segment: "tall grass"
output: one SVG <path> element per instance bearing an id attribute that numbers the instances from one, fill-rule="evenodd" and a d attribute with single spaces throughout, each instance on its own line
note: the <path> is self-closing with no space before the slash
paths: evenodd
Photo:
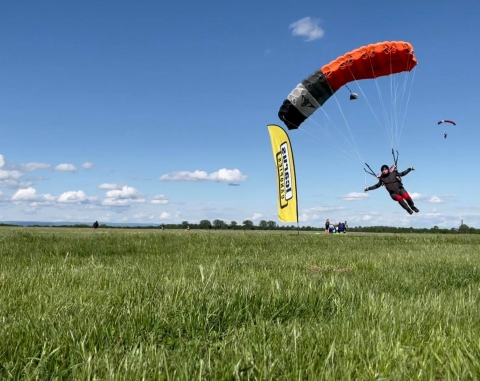
<path id="1" fill-rule="evenodd" d="M 302 234 L 179 232 L 63 229 L 0 229 L 0 380 L 265 380 L 476 379 L 480 378 L 480 236 L 393 235 L 349 235 L 333 236 Z"/>

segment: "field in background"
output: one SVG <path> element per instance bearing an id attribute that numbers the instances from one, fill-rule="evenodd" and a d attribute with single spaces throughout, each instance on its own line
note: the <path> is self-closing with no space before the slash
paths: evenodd
<path id="1" fill-rule="evenodd" d="M 382 379 L 480 379 L 480 236 L 473 235 L 363 234 L 331 235 L 289 232 L 243 232 L 229 233 L 201 231 L 101 230 L 57 228 L 1 228 L 0 233 L 0 379 L 151 380 L 203 380 Z"/>

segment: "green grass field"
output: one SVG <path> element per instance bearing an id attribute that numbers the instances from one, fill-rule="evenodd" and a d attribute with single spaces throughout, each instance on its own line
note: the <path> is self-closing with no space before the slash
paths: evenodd
<path id="1" fill-rule="evenodd" d="M 0 234 L 0 380 L 307 380 L 330 379 L 335 380 L 480 379 L 480 235 L 326 235 L 286 233 L 205 232 L 31 228 L 2 228 Z"/>

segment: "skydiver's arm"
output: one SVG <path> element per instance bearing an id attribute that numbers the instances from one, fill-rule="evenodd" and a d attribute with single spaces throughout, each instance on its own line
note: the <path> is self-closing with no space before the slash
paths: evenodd
<path id="1" fill-rule="evenodd" d="M 398 173 L 398 175 L 402 177 L 403 176 L 404 176 L 414 169 L 415 168 L 411 167 L 406 170 L 402 172 Z"/>
<path id="2" fill-rule="evenodd" d="M 379 181 L 378 183 L 372 186 L 368 187 L 365 188 L 365 192 L 366 191 L 374 190 L 382 186 L 382 181 Z"/>

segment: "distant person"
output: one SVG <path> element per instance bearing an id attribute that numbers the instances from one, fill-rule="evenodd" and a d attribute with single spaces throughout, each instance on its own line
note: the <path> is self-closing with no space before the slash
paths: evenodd
<path id="1" fill-rule="evenodd" d="M 345 226 L 345 234 L 347 232 L 348 226 L 347 221 L 344 222 Z"/>
<path id="2" fill-rule="evenodd" d="M 346 229 L 345 231 L 345 223 L 341 222 L 338 225 L 338 232 L 341 233 L 345 233 Z"/>
<path id="3" fill-rule="evenodd" d="M 329 232 L 330 222 L 328 218 L 325 223 L 325 234 L 328 234 Z"/>
<path id="4" fill-rule="evenodd" d="M 164 228 L 164 223 L 162 223 L 161 226 L 162 231 L 163 231 L 165 227 Z"/>
<path id="5" fill-rule="evenodd" d="M 185 230 L 186 231 L 190 231 L 190 226 L 187 226 Z"/>
<path id="6" fill-rule="evenodd" d="M 99 225 L 98 221 L 95 221 L 93 224 L 93 228 L 96 229 L 100 226 Z"/>
<path id="7" fill-rule="evenodd" d="M 448 134 L 446 133 L 444 133 L 444 138 L 446 139 Z"/>

